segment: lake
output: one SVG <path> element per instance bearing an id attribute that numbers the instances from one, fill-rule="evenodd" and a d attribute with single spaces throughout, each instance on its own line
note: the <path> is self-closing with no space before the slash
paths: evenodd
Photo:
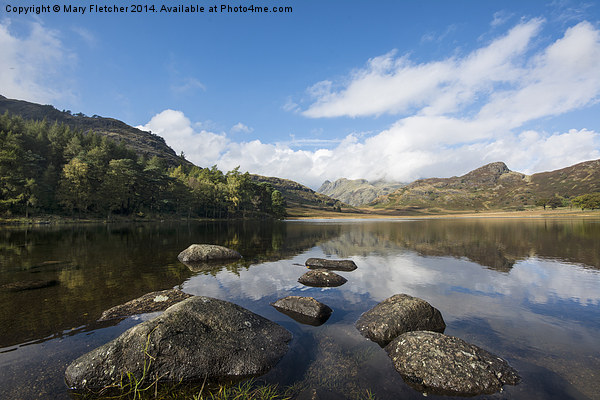
<path id="1" fill-rule="evenodd" d="M 234 302 L 284 326 L 294 335 L 289 350 L 273 370 L 258 380 L 287 386 L 297 384 L 346 394 L 351 398 L 369 389 L 377 399 L 423 399 L 423 395 L 405 384 L 380 346 L 363 338 L 353 326 L 360 315 L 381 301 L 399 292 L 422 298 L 440 310 L 447 325 L 445 333 L 466 340 L 506 359 L 521 374 L 522 382 L 516 386 L 505 386 L 503 392 L 480 397 L 488 399 L 600 399 L 600 219 L 438 219 L 434 220 L 294 221 L 262 221 L 77 225 L 0 229 L 0 397 L 10 399 L 70 399 L 63 379 L 65 368 L 77 357 L 109 341 L 151 314 L 104 322 L 96 322 L 104 310 L 153 291 L 177 287 L 190 294 L 209 296 Z M 338 272 L 349 281 L 337 288 L 310 288 L 296 281 L 305 272 L 304 261 L 309 257 L 352 258 L 359 268 L 351 272 Z M 207 271 L 192 271 L 176 259 L 178 253 L 193 243 L 220 244 L 237 250 L 245 257 L 240 262 Z M 286 295 L 312 296 L 335 310 L 329 320 L 321 326 L 304 325 L 277 311 L 269 304 Z M 27 284 L 39 287 L 25 290 Z"/>

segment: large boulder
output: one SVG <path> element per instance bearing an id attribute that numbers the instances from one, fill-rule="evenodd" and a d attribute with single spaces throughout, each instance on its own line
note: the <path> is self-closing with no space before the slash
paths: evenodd
<path id="1" fill-rule="evenodd" d="M 271 305 L 279 311 L 302 323 L 316 326 L 324 324 L 332 313 L 332 309 L 324 304 L 311 297 L 293 296 L 287 296 L 287 297 L 280 299 L 273 303 Z"/>
<path id="2" fill-rule="evenodd" d="M 298 282 L 308 286 L 317 287 L 335 287 L 340 286 L 347 282 L 347 279 L 339 275 L 334 272 L 323 269 L 313 269 L 315 270 L 310 270 L 301 276 L 298 280 Z"/>
<path id="3" fill-rule="evenodd" d="M 131 328 L 114 340 L 80 357 L 67 367 L 65 375 L 67 385 L 72 389 L 85 391 L 108 387 L 119 383 L 121 378 L 131 374 L 137 381 L 155 382 L 189 382 L 206 380 L 212 382 L 259 375 L 269 371 L 287 351 L 287 344 L 291 339 L 291 334 L 280 326 L 233 303 L 208 297 L 194 296 L 170 307 L 160 316 Z"/>
<path id="4" fill-rule="evenodd" d="M 358 268 L 357 267 L 353 260 L 335 260 L 320 258 L 310 258 L 305 261 L 306 266 L 311 269 L 324 269 L 342 271 L 352 271 Z"/>
<path id="5" fill-rule="evenodd" d="M 169 307 L 192 296 L 177 289 L 170 289 L 168 290 L 158 291 L 149 293 L 123 304 L 111 308 L 103 312 L 99 320 L 102 321 L 145 313 L 163 311 Z"/>
<path id="6" fill-rule="evenodd" d="M 230 260 L 243 258 L 242 257 L 239 252 L 219 245 L 201 244 L 192 244 L 178 255 L 178 260 L 184 263 L 198 263 L 221 260 Z"/>
<path id="7" fill-rule="evenodd" d="M 514 385 L 520 382 L 520 378 L 517 372 L 504 360 L 474 345 L 467 343 L 461 339 L 430 331 L 414 331 L 403 334 L 390 343 L 385 349 L 392 361 L 394 366 L 408 384 L 418 390 L 426 393 L 461 396 L 470 396 L 482 394 L 490 394 L 499 391 L 504 384 Z"/>
<path id="8" fill-rule="evenodd" d="M 362 335 L 377 343 L 383 347 L 398 336 L 406 332 L 420 330 L 426 330 L 438 332 L 443 332 L 446 326 L 441 314 L 439 311 L 424 300 L 404 294 L 397 294 L 383 301 L 368 311 L 362 314 L 355 326 Z"/>

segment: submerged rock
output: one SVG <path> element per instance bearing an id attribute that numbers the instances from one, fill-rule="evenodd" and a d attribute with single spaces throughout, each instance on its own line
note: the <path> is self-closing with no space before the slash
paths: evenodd
<path id="1" fill-rule="evenodd" d="M 358 268 L 357 267 L 353 260 L 335 260 L 320 258 L 310 258 L 306 260 L 305 264 L 308 268 L 315 269 L 323 269 L 343 271 L 352 271 Z"/>
<path id="2" fill-rule="evenodd" d="M 184 263 L 194 263 L 218 260 L 229 260 L 242 258 L 239 252 L 219 245 L 201 244 L 192 244 L 178 255 L 178 260 Z"/>
<path id="3" fill-rule="evenodd" d="M 347 282 L 347 279 L 339 275 L 334 272 L 323 269 L 315 269 L 307 272 L 301 276 L 298 280 L 298 282 L 308 286 L 317 287 L 335 287 L 340 286 Z"/>
<path id="4" fill-rule="evenodd" d="M 306 324 L 317 326 L 325 323 L 332 313 L 332 309 L 324 304 L 311 297 L 292 296 L 288 296 L 270 304 L 279 311 L 291 317 L 297 321 Z"/>
<path id="5" fill-rule="evenodd" d="M 55 286 L 59 284 L 59 280 L 30 280 L 28 281 L 19 281 L 6 284 L 0 286 L 0 289 L 13 292 L 32 290 L 45 288 Z"/>
<path id="6" fill-rule="evenodd" d="M 382 346 L 386 345 L 396 337 L 406 332 L 420 330 L 426 330 L 438 332 L 443 332 L 446 326 L 441 314 L 439 311 L 424 300 L 404 294 L 397 294 L 381 302 L 367 312 L 363 313 L 355 325 L 361 334 Z"/>
<path id="7" fill-rule="evenodd" d="M 292 336 L 286 329 L 233 303 L 203 296 L 194 296 L 170 307 L 160 316 L 131 328 L 114 340 L 80 357 L 67 367 L 65 374 L 66 383 L 70 388 L 81 391 L 98 389 L 117 384 L 128 373 L 145 382 L 189 382 L 206 380 L 210 382 L 260 375 L 274 366 L 287 351 L 287 344 Z"/>
<path id="8" fill-rule="evenodd" d="M 504 360 L 476 346 L 457 338 L 438 333 L 427 331 L 414 331 L 403 334 L 390 343 L 385 349 L 392 360 L 395 368 L 402 376 L 406 383 L 420 391 L 434 394 L 468 396 L 483 394 L 490 394 L 499 391 L 504 384 L 514 385 L 520 382 L 520 378 L 517 372 Z"/>
<path id="9" fill-rule="evenodd" d="M 171 289 L 167 290 L 159 291 L 149 293 L 123 304 L 111 308 L 103 312 L 99 320 L 99 321 L 103 321 L 121 317 L 125 317 L 138 314 L 162 311 L 175 304 L 192 296 L 177 289 Z"/>

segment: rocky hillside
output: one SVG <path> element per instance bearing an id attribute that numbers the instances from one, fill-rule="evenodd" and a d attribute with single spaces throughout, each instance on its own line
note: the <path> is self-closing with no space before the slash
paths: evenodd
<path id="1" fill-rule="evenodd" d="M 121 121 L 111 118 L 106 118 L 95 115 L 91 117 L 80 114 L 73 114 L 69 111 L 60 111 L 50 105 L 42 105 L 19 100 L 9 99 L 0 95 L 0 114 L 8 113 L 20 116 L 25 119 L 36 120 L 45 120 L 50 123 L 64 124 L 75 130 L 80 130 L 85 133 L 92 132 L 106 136 L 117 142 L 121 142 L 141 155 L 148 157 L 156 156 L 166 159 L 169 165 L 179 165 L 183 160 L 168 146 L 163 138 L 157 135 L 134 128 Z"/>
<path id="2" fill-rule="evenodd" d="M 556 196 L 568 199 L 582 194 L 600 191 L 600 159 L 581 163 L 559 170 L 528 175 L 512 171 L 502 162 L 497 162 L 486 165 L 459 177 L 420 179 L 387 195 L 378 198 L 372 203 L 375 207 L 404 209 L 411 208 L 461 210 L 518 209 L 534 205 L 538 199 Z"/>
<path id="3" fill-rule="evenodd" d="M 101 117 L 96 115 L 89 117 L 82 114 L 73 114 L 69 111 L 60 111 L 50 105 L 42 105 L 25 101 L 9 99 L 0 95 L 0 114 L 8 113 L 14 115 L 18 115 L 27 120 L 45 120 L 50 123 L 64 124 L 75 130 L 81 130 L 85 133 L 92 132 L 106 136 L 117 142 L 121 142 L 138 153 L 149 158 L 155 155 L 168 161 L 169 165 L 174 166 L 184 163 L 192 164 L 177 155 L 173 149 L 168 146 L 163 138 L 157 135 L 137 129 L 119 120 Z M 282 193 L 289 207 L 307 208 L 313 210 L 332 210 L 340 203 L 336 204 L 336 200 L 312 190 L 296 182 L 289 180 L 255 175 L 251 175 L 252 179 L 256 181 L 268 182 Z"/>
<path id="4" fill-rule="evenodd" d="M 401 183 L 390 183 L 381 181 L 371 182 L 363 179 L 351 180 L 342 177 L 334 182 L 325 181 L 317 191 L 318 192 L 336 199 L 353 206 L 360 206 L 370 203 L 377 198 L 388 194 L 403 186 Z"/>
<path id="5" fill-rule="evenodd" d="M 251 179 L 255 181 L 269 183 L 275 189 L 279 190 L 283 195 L 286 200 L 288 207 L 296 207 L 328 210 L 332 210 L 337 206 L 347 207 L 347 204 L 341 204 L 335 199 L 323 194 L 318 193 L 311 189 L 294 181 L 280 178 L 255 175 L 251 174 Z"/>

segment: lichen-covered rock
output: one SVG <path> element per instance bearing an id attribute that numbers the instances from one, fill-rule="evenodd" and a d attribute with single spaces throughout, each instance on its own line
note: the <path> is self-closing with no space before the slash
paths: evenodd
<path id="1" fill-rule="evenodd" d="M 131 328 L 114 340 L 80 357 L 68 366 L 65 373 L 65 381 L 70 388 L 82 391 L 99 389 L 119 383 L 123 375 L 132 374 L 139 382 L 142 378 L 150 383 L 155 381 L 162 382 L 216 381 L 261 375 L 273 367 L 287 351 L 287 344 L 291 339 L 291 334 L 279 325 L 230 302 L 202 296 L 194 296 L 170 307 L 160 316 Z"/>
<path id="2" fill-rule="evenodd" d="M 505 384 L 515 385 L 521 381 L 517 372 L 504 360 L 474 345 L 467 343 L 461 339 L 430 331 L 414 331 L 400 335 L 385 348 L 392 361 L 395 368 L 402 376 L 406 383 L 420 391 L 435 394 L 467 396 L 496 393 Z"/>
<path id="3" fill-rule="evenodd" d="M 293 296 L 288 296 L 278 300 L 271 305 L 277 309 L 277 310 L 291 317 L 297 321 L 303 323 L 317 326 L 325 323 L 332 313 L 332 309 L 324 304 L 311 297 Z"/>
<path id="4" fill-rule="evenodd" d="M 305 264 L 308 268 L 313 269 L 324 269 L 342 271 L 352 271 L 358 268 L 357 267 L 353 260 L 335 260 L 320 258 L 310 258 L 306 260 Z"/>
<path id="5" fill-rule="evenodd" d="M 424 300 L 404 294 L 397 294 L 383 301 L 368 311 L 362 314 L 355 326 L 361 334 L 382 346 L 386 345 L 396 337 L 406 332 L 420 330 L 425 330 L 439 332 L 443 332 L 446 326 L 441 314 L 439 311 Z"/>
<path id="6" fill-rule="evenodd" d="M 194 263 L 221 260 L 226 260 L 239 259 L 242 257 L 239 252 L 219 245 L 201 244 L 192 244 L 178 255 L 178 260 L 184 263 Z"/>
<path id="7" fill-rule="evenodd" d="M 301 276 L 298 280 L 298 282 L 308 286 L 317 287 L 335 287 L 340 286 L 347 282 L 347 279 L 339 275 L 334 272 L 323 269 L 313 269 L 315 270 L 310 270 Z"/>
<path id="8" fill-rule="evenodd" d="M 139 314 L 152 312 L 163 311 L 169 307 L 192 296 L 177 289 L 171 289 L 167 290 L 159 291 L 149 293 L 123 304 L 111 308 L 103 312 L 99 320 L 102 321 Z"/>

